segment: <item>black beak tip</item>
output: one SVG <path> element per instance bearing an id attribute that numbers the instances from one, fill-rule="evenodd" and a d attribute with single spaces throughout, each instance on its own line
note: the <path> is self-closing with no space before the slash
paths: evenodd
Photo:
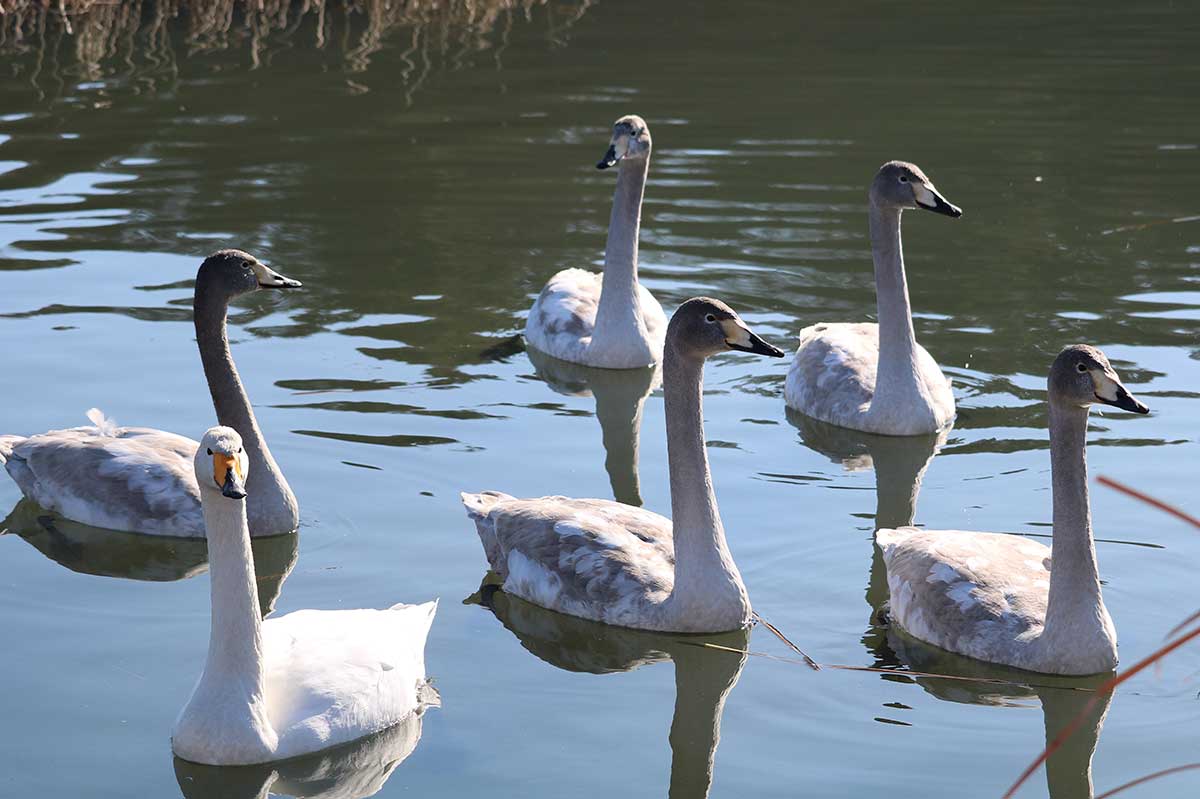
<path id="1" fill-rule="evenodd" d="M 606 159 L 602 160 L 595 165 L 598 170 L 604 170 L 609 168 L 616 163 Z"/>

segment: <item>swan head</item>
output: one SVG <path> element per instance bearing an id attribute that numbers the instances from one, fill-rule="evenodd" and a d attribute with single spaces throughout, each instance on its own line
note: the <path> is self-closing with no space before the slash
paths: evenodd
<path id="1" fill-rule="evenodd" d="M 648 128 L 644 120 L 636 115 L 628 115 L 620 118 L 614 123 L 612 136 L 609 147 L 603 158 L 597 164 L 597 169 L 607 169 L 626 159 L 644 159 L 649 156 L 652 142 Z"/>
<path id="2" fill-rule="evenodd" d="M 281 274 L 262 263 L 255 257 L 243 251 L 235 249 L 225 249 L 216 252 L 207 257 L 201 266 L 197 278 L 198 285 L 212 281 L 223 288 L 229 297 L 233 297 L 261 289 L 286 289 L 302 287 L 302 283 Z"/>
<path id="3" fill-rule="evenodd" d="M 1065 347 L 1053 362 L 1048 381 L 1050 401 L 1077 407 L 1086 407 L 1098 402 L 1136 413 L 1146 414 L 1150 409 L 1133 396 L 1126 388 L 1104 354 L 1099 349 L 1086 345 L 1078 344 Z"/>
<path id="4" fill-rule="evenodd" d="M 241 501 L 246 497 L 245 483 L 248 466 L 248 457 L 244 450 L 242 439 L 236 431 L 229 427 L 217 426 L 208 430 L 202 439 L 194 459 L 196 479 L 203 496 L 212 497 L 219 495 L 230 500 Z"/>
<path id="5" fill-rule="evenodd" d="M 962 216 L 962 210 L 945 199 L 919 167 L 911 163 L 900 161 L 889 161 L 880 168 L 872 183 L 869 194 L 872 203 L 880 207 L 889 207 L 901 209 L 923 209 L 954 218 Z"/>
<path id="6" fill-rule="evenodd" d="M 679 353 L 702 359 L 730 350 L 783 358 L 784 352 L 768 343 L 752 332 L 743 320 L 726 304 L 716 299 L 701 297 L 688 300 L 677 309 L 668 326 L 667 340 Z"/>

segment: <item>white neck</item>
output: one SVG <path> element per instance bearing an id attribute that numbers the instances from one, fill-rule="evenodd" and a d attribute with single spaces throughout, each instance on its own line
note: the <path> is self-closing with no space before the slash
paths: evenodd
<path id="1" fill-rule="evenodd" d="M 278 739 L 267 717 L 260 610 L 244 501 L 231 500 L 203 487 L 202 506 L 207 530 L 212 613 L 209 650 L 203 673 L 180 723 L 192 717 L 205 727 L 210 719 L 229 733 L 225 744 L 242 753 L 249 747 L 260 747 L 268 753 L 275 749 Z M 246 736 L 242 741 L 231 740 L 233 736 Z"/>
<path id="2" fill-rule="evenodd" d="M 1053 504 L 1052 564 L 1044 636 L 1073 636 L 1087 633 L 1108 616 L 1104 611 L 1091 525 L 1086 463 L 1087 408 L 1061 405 L 1052 399 L 1049 403 L 1049 419 Z"/>
<path id="3" fill-rule="evenodd" d="M 895 407 L 919 403 L 928 405 L 928 398 L 921 399 L 925 393 L 917 372 L 917 349 L 903 259 L 900 226 L 901 209 L 892 207 L 882 208 L 872 201 L 869 208 L 869 220 L 876 285 L 879 334 L 879 352 L 876 383 L 871 412 L 878 414 Z"/>
<path id="4" fill-rule="evenodd" d="M 641 309 L 637 274 L 640 215 L 649 164 L 649 154 L 644 158 L 627 158 L 620 162 L 607 239 L 601 296 L 598 304 L 592 340 L 592 348 L 629 348 L 636 340 L 647 341 L 648 335 Z"/>
<path id="5" fill-rule="evenodd" d="M 746 589 L 728 548 L 713 489 L 707 457 L 703 425 L 702 391 L 703 359 L 681 352 L 669 336 L 664 353 L 664 390 L 675 559 L 674 589 L 668 603 L 683 632 L 694 626 L 700 630 L 734 630 L 749 623 L 751 609 Z"/>

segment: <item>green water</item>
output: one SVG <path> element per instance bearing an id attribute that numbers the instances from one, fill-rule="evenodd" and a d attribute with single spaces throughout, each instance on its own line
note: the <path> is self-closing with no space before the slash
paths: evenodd
<path id="1" fill-rule="evenodd" d="M 641 278 L 668 310 L 697 293 L 724 298 L 763 336 L 787 349 L 807 323 L 869 319 L 875 308 L 865 220 L 865 186 L 883 160 L 916 161 L 966 216 L 905 215 L 905 245 L 917 335 L 953 379 L 960 415 L 933 461 L 934 441 L 868 441 L 785 414 L 781 396 L 788 362 L 726 354 L 707 366 L 706 421 L 714 479 L 731 547 L 758 610 L 821 663 L 974 673 L 872 625 L 872 605 L 885 595 L 870 538 L 876 522 L 905 521 L 922 470 L 914 518 L 930 526 L 1049 534 L 1050 506 L 1044 376 L 1056 350 L 1077 340 L 1101 346 L 1152 415 L 1093 414 L 1090 468 L 1195 511 L 1200 371 L 1200 55 L 1200 14 L 1184 3 L 1007 4 L 993 11 L 874 2 L 821 8 L 779 3 L 596 3 L 503 9 L 491 17 L 396 25 L 362 47 L 366 20 L 329 11 L 322 40 L 313 13 L 254 39 L 244 30 L 199 47 L 182 18 L 155 34 L 46 27 L 0 48 L 0 431 L 27 433 L 79 424 L 96 404 L 118 420 L 198 436 L 214 422 L 190 327 L 190 281 L 205 253 L 239 245 L 306 285 L 295 293 L 247 297 L 231 314 L 233 350 L 269 442 L 301 502 L 301 534 L 260 549 L 262 582 L 280 612 L 442 599 L 426 656 L 444 706 L 425 715 L 415 748 L 390 774 L 356 773 L 382 796 L 704 796 L 718 721 L 711 796 L 998 796 L 1088 695 L 1048 679 L 1030 687 L 851 672 L 687 647 L 675 640 L 565 624 L 479 589 L 486 563 L 458 491 L 640 498 L 652 511 L 669 512 L 661 391 L 645 399 L 636 476 L 629 427 L 645 376 L 595 383 L 506 348 L 543 281 L 561 267 L 600 265 L 614 176 L 593 169 L 618 115 L 643 114 L 655 142 L 643 219 Z M 200 771 L 172 759 L 167 736 L 207 652 L 208 596 L 203 547 L 96 534 L 24 507 L 20 530 L 0 539 L 0 797 L 256 796 L 272 775 Z M 1193 529 L 1099 486 L 1091 496 L 1101 570 L 1125 666 L 1148 654 L 1195 605 L 1200 542 Z M 1129 682 L 1051 769 L 1054 799 L 1084 796 L 1089 752 L 1097 792 L 1196 758 L 1198 647 Z M 301 796 L 355 783 L 355 751 L 332 758 L 341 782 L 304 763 L 272 789 Z M 1200 785 L 1194 770 L 1130 791 L 1130 797 L 1182 797 Z M 792 654 L 762 627 L 729 645 L 785 658 Z M 0 509 L 16 506 L 20 492 L 3 476 Z M 1020 796 L 1046 796 L 1047 779 L 1037 773 Z"/>

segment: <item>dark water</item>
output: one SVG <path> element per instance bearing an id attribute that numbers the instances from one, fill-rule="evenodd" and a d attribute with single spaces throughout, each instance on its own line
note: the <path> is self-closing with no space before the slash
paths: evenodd
<path id="1" fill-rule="evenodd" d="M 669 511 L 661 392 L 644 399 L 637 471 L 632 430 L 648 375 L 602 381 L 536 364 L 507 344 L 546 277 L 562 267 L 600 265 L 613 181 L 593 168 L 620 114 L 645 116 L 655 143 L 643 222 L 641 279 L 669 309 L 697 293 L 726 299 L 764 336 L 785 347 L 807 323 L 867 319 L 875 310 L 864 210 L 865 186 L 884 159 L 915 160 L 966 216 L 905 215 L 905 244 L 918 336 L 954 380 L 960 416 L 944 442 L 860 439 L 783 412 L 784 363 L 728 354 L 707 367 L 707 427 L 714 478 L 732 548 L 758 610 L 822 663 L 972 672 L 872 626 L 872 606 L 884 593 L 870 538 L 878 521 L 1049 534 L 1050 505 L 1043 376 L 1059 347 L 1079 340 L 1101 346 L 1153 415 L 1094 414 L 1090 468 L 1195 510 L 1200 371 L 1199 13 L 1185 4 L 1012 4 L 990 11 L 875 3 L 819 8 L 778 3 L 463 5 L 404 16 L 401 10 L 234 18 L 227 31 L 195 15 L 155 21 L 156 5 L 91 21 L 0 24 L 0 419 L 5 433 L 78 425 L 93 404 L 120 420 L 200 436 L 214 416 L 191 338 L 191 280 L 205 253 L 226 245 L 244 247 L 307 286 L 302 292 L 247 298 L 231 316 L 234 352 L 271 445 L 303 505 L 300 539 L 261 554 L 279 610 L 371 606 L 441 597 L 427 658 L 444 703 L 398 739 L 282 775 L 195 773 L 172 760 L 167 736 L 206 653 L 209 596 L 202 547 L 96 535 L 26 509 L 20 532 L 0 537 L 0 796 L 252 796 L 269 783 L 277 793 L 386 796 L 704 796 L 741 796 L 998 796 L 1086 696 L 1077 682 L 1014 686 L 824 670 L 634 634 L 578 627 L 477 591 L 486 566 L 458 490 L 619 497 Z M 1100 487 L 1092 498 L 1102 576 L 1126 666 L 1150 652 L 1195 605 L 1200 542 L 1189 528 Z M 1187 649 L 1119 691 L 1104 719 L 1051 766 L 1055 799 L 1085 796 L 1089 749 L 1097 792 L 1195 758 L 1197 651 Z M 1136 796 L 1180 797 L 1200 784 L 1195 771 L 1137 788 Z M 785 658 L 792 653 L 760 627 L 748 648 Z M 15 506 L 19 492 L 3 478 L 0 507 Z M 1046 796 L 1046 778 L 1037 774 L 1021 796 Z"/>

